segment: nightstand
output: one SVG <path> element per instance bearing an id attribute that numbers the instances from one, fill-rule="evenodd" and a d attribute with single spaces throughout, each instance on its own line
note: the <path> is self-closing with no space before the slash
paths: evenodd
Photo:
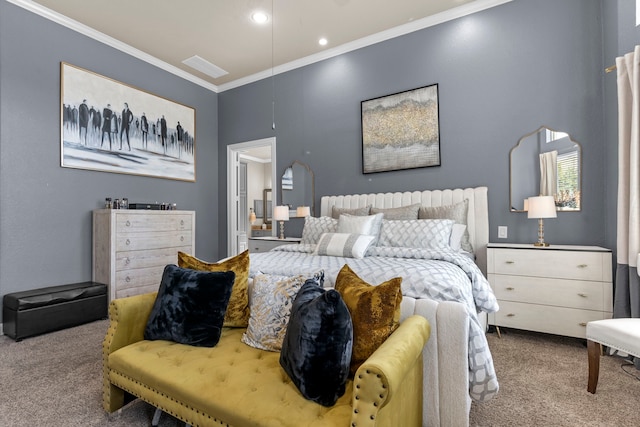
<path id="1" fill-rule="evenodd" d="M 286 237 L 284 239 L 280 239 L 277 237 L 270 236 L 268 237 L 253 237 L 248 239 L 249 243 L 249 251 L 253 253 L 260 252 L 265 252 L 270 250 L 278 246 L 289 244 L 299 244 L 302 238 Z"/>
<path id="2" fill-rule="evenodd" d="M 536 247 L 531 244 L 505 244 L 489 243 L 487 247 L 487 264 L 488 279 L 498 300 L 500 308 L 498 312 L 489 315 L 489 324 L 574 337 L 585 338 L 586 323 L 590 321 L 611 318 L 613 302 L 612 267 L 612 254 L 610 249 L 593 246 L 554 245 L 547 247 Z"/>

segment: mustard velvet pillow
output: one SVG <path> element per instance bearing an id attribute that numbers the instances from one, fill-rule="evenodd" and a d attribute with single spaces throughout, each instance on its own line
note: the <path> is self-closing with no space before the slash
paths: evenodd
<path id="1" fill-rule="evenodd" d="M 376 286 L 371 285 L 360 278 L 346 263 L 340 271 L 336 279 L 335 288 L 341 295 L 347 306 L 352 317 L 353 329 L 353 346 L 350 370 L 352 376 L 362 364 L 399 326 L 400 321 L 402 294 L 401 289 L 402 277 L 391 279 Z"/>
<path id="2" fill-rule="evenodd" d="M 247 327 L 249 316 L 248 283 L 250 259 L 248 250 L 233 257 L 214 263 L 210 263 L 200 260 L 193 256 L 179 251 L 178 254 L 178 266 L 184 268 L 196 270 L 213 272 L 218 271 L 233 271 L 235 274 L 235 281 L 233 285 L 231 295 L 224 319 L 224 327 Z"/>

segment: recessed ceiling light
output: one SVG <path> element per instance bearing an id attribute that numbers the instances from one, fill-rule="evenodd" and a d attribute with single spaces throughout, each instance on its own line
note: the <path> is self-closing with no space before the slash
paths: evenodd
<path id="1" fill-rule="evenodd" d="M 265 12 L 261 11 L 256 11 L 251 14 L 251 20 L 255 23 L 259 24 L 263 24 L 265 23 L 269 20 L 269 16 Z"/>
<path id="2" fill-rule="evenodd" d="M 319 39 L 319 43 L 322 47 L 323 46 L 327 45 L 328 41 L 325 37 Z"/>

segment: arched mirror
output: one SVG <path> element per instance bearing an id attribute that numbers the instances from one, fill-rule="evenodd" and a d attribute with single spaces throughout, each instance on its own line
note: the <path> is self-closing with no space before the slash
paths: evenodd
<path id="1" fill-rule="evenodd" d="M 281 185 L 281 203 L 288 206 L 291 211 L 290 216 L 296 216 L 295 212 L 298 207 L 305 206 L 310 207 L 310 212 L 313 217 L 315 214 L 315 180 L 313 172 L 307 164 L 296 160 L 290 166 L 286 168 L 282 176 Z"/>
<path id="2" fill-rule="evenodd" d="M 510 211 L 515 212 L 525 212 L 525 199 L 532 196 L 545 195 L 554 196 L 557 211 L 581 211 L 581 147 L 579 143 L 573 140 L 568 133 L 554 130 L 543 126 L 534 132 L 524 135 L 510 151 Z"/>

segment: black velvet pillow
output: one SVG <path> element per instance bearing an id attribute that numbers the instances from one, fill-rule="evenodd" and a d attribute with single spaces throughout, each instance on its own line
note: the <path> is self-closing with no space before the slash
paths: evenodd
<path id="1" fill-rule="evenodd" d="M 182 268 L 175 265 L 167 265 L 164 270 L 159 290 L 144 332 L 144 338 L 148 340 L 167 340 L 202 347 L 213 347 L 218 343 L 235 276 L 234 271 L 214 272 L 205 272 Z"/>
<path id="2" fill-rule="evenodd" d="M 292 305 L 291 313 L 280 356 L 280 364 L 305 398 L 325 406 L 332 406 L 345 392 L 345 387 L 349 372 L 353 340 L 353 327 L 349 311 L 339 293 L 333 289 L 325 291 L 312 280 L 307 280 L 298 293 Z"/>

